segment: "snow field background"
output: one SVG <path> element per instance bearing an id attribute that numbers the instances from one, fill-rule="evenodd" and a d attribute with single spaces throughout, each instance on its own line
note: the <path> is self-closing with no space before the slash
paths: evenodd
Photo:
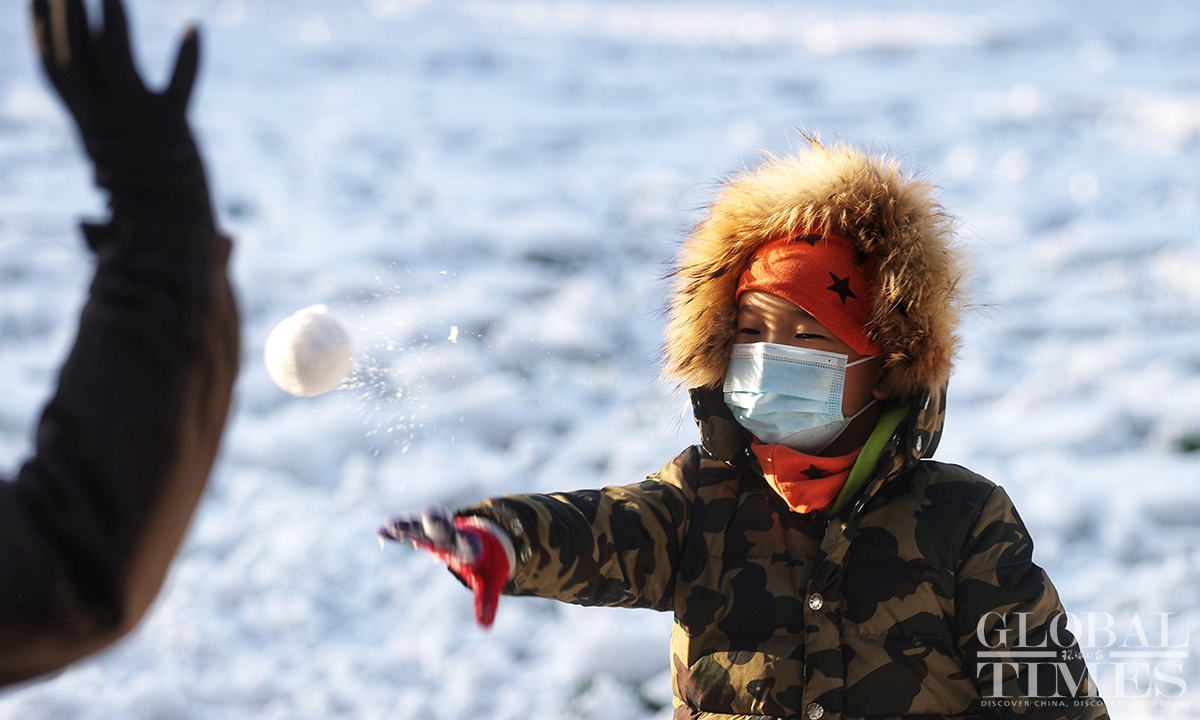
<path id="1" fill-rule="evenodd" d="M 0 718 L 669 718 L 668 615 L 506 598 L 490 634 L 473 626 L 470 594 L 429 558 L 394 546 L 381 553 L 371 532 L 386 515 L 435 502 L 454 507 L 489 495 L 634 483 L 697 439 L 682 393 L 655 380 L 668 273 L 677 244 L 723 175 L 799 145 L 799 128 L 888 152 L 939 184 L 975 264 L 974 297 L 939 459 L 966 465 L 1005 485 L 1031 529 L 1038 551 L 1071 612 L 1144 617 L 1152 641 L 1158 612 L 1172 612 L 1172 642 L 1200 630 L 1200 336 L 1200 7 L 1184 2 L 1015 2 L 993 9 L 965 3 L 848 2 L 833 6 L 756 2 L 424 2 L 415 0 L 129 0 L 140 64 L 155 83 L 165 78 L 180 28 L 191 19 L 203 25 L 203 67 L 192 110 L 222 225 L 236 240 L 234 271 L 244 318 L 244 367 L 221 461 L 165 591 L 145 623 L 124 643 L 53 678 L 0 694 Z M 69 124 L 36 69 L 23 2 L 0 7 L 0 365 L 0 463 L 13 470 L 30 448 L 30 430 L 71 339 L 90 268 L 75 222 L 103 211 Z M 290 398 L 269 381 L 260 356 L 269 329 L 296 309 L 324 302 L 353 329 L 357 363 L 347 388 L 312 400 Z M 1191 688 L 1171 705 L 1108 697 L 1115 717 L 1189 717 L 1200 705 L 1196 661 L 1183 667 Z"/>

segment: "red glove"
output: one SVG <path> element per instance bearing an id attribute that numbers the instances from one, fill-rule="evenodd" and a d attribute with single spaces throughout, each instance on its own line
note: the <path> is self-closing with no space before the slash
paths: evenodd
<path id="1" fill-rule="evenodd" d="M 403 515 L 394 517 L 375 532 L 380 538 L 402 542 L 409 542 L 436 555 L 473 590 L 475 617 L 480 626 L 487 628 L 493 623 L 500 595 L 508 581 L 516 560 L 511 541 L 499 526 L 487 518 L 473 516 L 451 517 L 441 508 L 429 508 L 420 515 Z"/>

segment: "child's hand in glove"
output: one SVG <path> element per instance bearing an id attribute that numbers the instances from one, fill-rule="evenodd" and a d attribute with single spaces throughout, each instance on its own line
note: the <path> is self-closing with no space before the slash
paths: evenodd
<path id="1" fill-rule="evenodd" d="M 434 554 L 440 559 L 474 591 L 475 599 L 474 608 L 477 621 L 482 627 L 489 627 L 493 622 L 500 595 L 516 562 L 511 540 L 497 524 L 485 518 L 470 516 L 453 518 L 440 508 L 429 508 L 419 515 L 411 514 L 396 516 L 376 531 L 379 538 L 411 543 Z"/>

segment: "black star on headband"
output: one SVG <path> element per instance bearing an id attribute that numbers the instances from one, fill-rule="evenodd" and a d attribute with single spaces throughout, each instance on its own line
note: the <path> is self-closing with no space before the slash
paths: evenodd
<path id="1" fill-rule="evenodd" d="M 806 234 L 804 235 L 799 235 L 793 238 L 791 242 L 806 242 L 811 246 L 815 247 L 816 242 L 823 239 L 823 236 L 816 234 Z"/>
<path id="2" fill-rule="evenodd" d="M 838 293 L 843 305 L 845 304 L 848 297 L 857 299 L 857 295 L 849 288 L 849 277 L 844 278 L 840 278 L 832 272 L 829 272 L 833 280 L 833 284 L 825 289 Z"/>

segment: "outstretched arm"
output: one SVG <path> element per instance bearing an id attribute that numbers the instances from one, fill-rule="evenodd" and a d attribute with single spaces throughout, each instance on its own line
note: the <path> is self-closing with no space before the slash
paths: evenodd
<path id="1" fill-rule="evenodd" d="M 147 92 L 136 71 L 129 48 L 124 13 L 118 0 L 105 0 L 103 30 L 91 31 L 81 0 L 33 0 L 34 30 L 45 71 L 78 125 L 83 144 L 95 164 L 97 184 L 109 192 L 112 216 L 108 224 L 84 226 L 87 243 L 97 255 L 97 267 L 72 351 L 62 367 L 57 388 L 37 427 L 35 455 L 24 464 L 15 482 L 0 484 L 0 685 L 55 670 L 118 639 L 139 621 L 158 591 L 204 487 L 226 419 L 238 361 L 238 318 L 225 270 L 231 243 L 215 231 L 203 168 L 184 115 L 199 58 L 197 35 L 191 30 L 182 43 L 173 79 L 164 93 Z"/>
<path id="2" fill-rule="evenodd" d="M 510 495 L 458 510 L 453 518 L 434 513 L 398 516 L 378 530 L 380 537 L 407 542 L 434 553 L 476 592 L 476 619 L 485 627 L 492 623 L 500 594 L 539 596 L 578 604 L 672 609 L 675 574 L 694 499 L 698 451 L 692 447 L 640 484 L 551 494 Z"/>

